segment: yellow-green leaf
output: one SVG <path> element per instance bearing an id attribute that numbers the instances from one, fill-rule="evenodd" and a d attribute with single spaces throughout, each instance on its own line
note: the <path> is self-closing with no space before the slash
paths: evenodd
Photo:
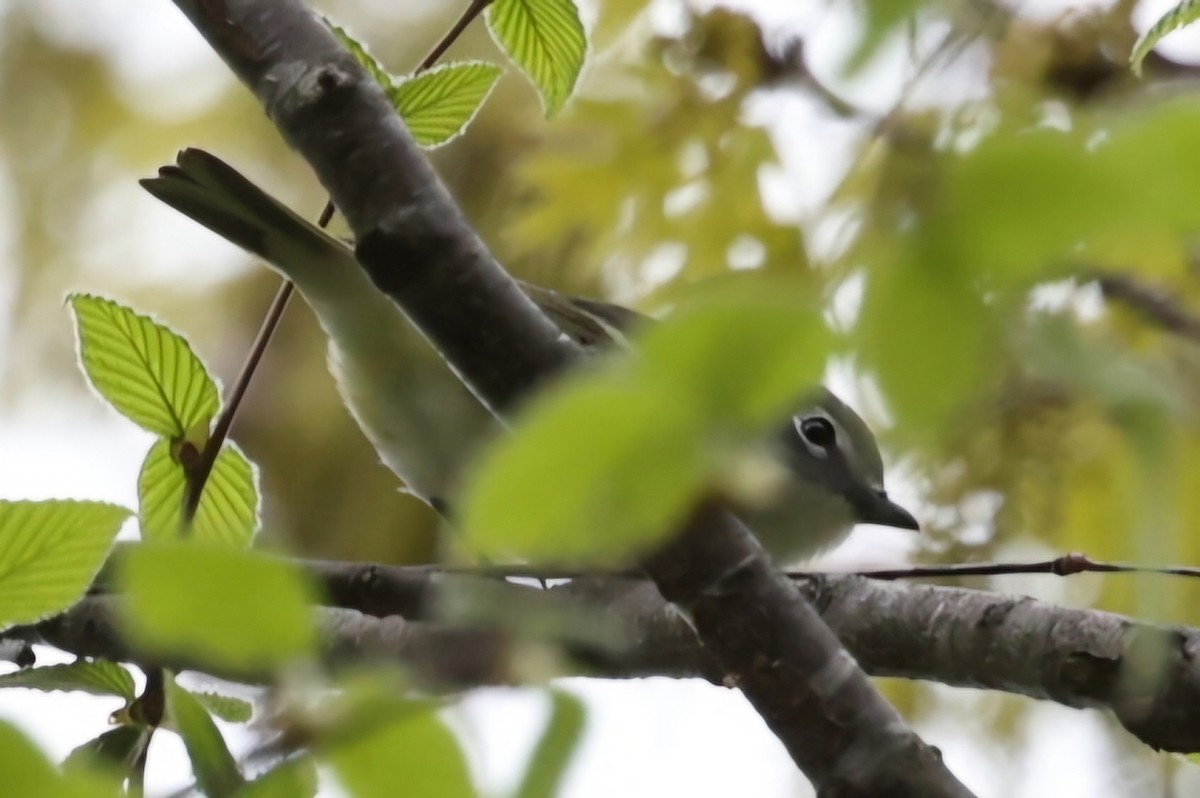
<path id="1" fill-rule="evenodd" d="M 1165 37 L 1172 32 L 1196 21 L 1200 16 L 1200 0 L 1183 0 L 1173 8 L 1164 13 L 1135 43 L 1130 56 L 1130 65 L 1133 72 L 1140 76 L 1143 61 L 1152 49 Z"/>
<path id="2" fill-rule="evenodd" d="M 999 356 L 1001 341 L 995 311 L 985 305 L 967 282 L 967 277 L 933 253 L 925 259 L 916 251 L 889 269 L 879 269 L 868 284 L 859 336 L 859 363 L 877 379 L 898 421 L 897 434 L 909 442 L 932 440 L 952 427 L 955 413 L 983 387 L 988 370 Z"/>
<path id="3" fill-rule="evenodd" d="M 165 541 L 181 537 L 183 504 L 186 487 L 186 477 L 183 467 L 172 457 L 170 440 L 160 439 L 151 446 L 144 460 L 138 476 L 138 515 L 141 534 L 144 539 L 150 541 Z"/>
<path id="4" fill-rule="evenodd" d="M 34 622 L 66 609 L 81 597 L 101 566 L 121 525 L 130 514 L 125 508 L 100 502 L 56 501 L 0 501 L 0 628 L 16 623 Z"/>
<path id="5" fill-rule="evenodd" d="M 234 443 L 228 442 L 220 451 L 205 486 L 190 533 L 196 540 L 217 543 L 235 547 L 246 547 L 251 543 L 259 525 L 260 498 L 257 471 Z M 185 471 L 172 455 L 172 444 L 166 440 L 160 440 L 153 445 L 147 454 L 138 477 L 139 521 L 143 539 L 156 541 L 173 540 L 179 538 L 183 525 L 183 502 L 187 484 Z"/>
<path id="6" fill-rule="evenodd" d="M 562 779 L 574 755 L 584 728 L 586 716 L 583 701 L 570 694 L 557 689 L 549 691 L 552 704 L 551 716 L 533 753 L 521 783 L 516 793 L 517 798 L 553 798 L 559 794 Z"/>
<path id="7" fill-rule="evenodd" d="M 584 61 L 587 46 L 585 33 L 574 0 L 496 0 L 487 10 L 487 22 L 493 37 L 534 84 L 540 93 L 547 116 L 551 116 L 561 109 L 571 95 Z"/>
<path id="8" fill-rule="evenodd" d="M 168 679 L 166 687 L 168 710 L 176 728 L 183 740 L 199 786 L 205 795 L 217 798 L 232 795 L 245 784 L 235 761 L 219 731 L 206 709 L 190 692 L 176 684 L 173 679 Z"/>
<path id="9" fill-rule="evenodd" d="M 402 77 L 391 74 L 367 50 L 365 46 L 342 28 L 325 19 L 327 25 L 377 83 L 383 87 L 417 142 L 421 147 L 432 148 L 445 144 L 463 131 L 487 98 L 503 70 L 496 65 L 484 62 L 463 62 L 438 66 L 415 75 Z"/>
<path id="10" fill-rule="evenodd" d="M 426 798 L 469 798 L 477 793 L 470 780 L 465 758 L 456 739 L 431 710 L 412 713 L 378 729 L 353 736 L 350 741 L 332 749 L 328 757 L 340 781 L 354 798 L 392 798 L 397 795 L 398 785 L 402 785 L 404 794 Z"/>
<path id="11" fill-rule="evenodd" d="M 203 428 L 216 412 L 219 404 L 217 387 L 200 360 L 183 337 L 151 319 L 109 299 L 83 294 L 73 294 L 68 299 L 75 316 L 80 358 L 85 371 L 94 388 L 120 413 L 149 431 L 168 438 L 179 438 L 198 427 Z"/>
<path id="12" fill-rule="evenodd" d="M 311 798 L 317 794 L 318 786 L 318 776 L 315 762 L 311 756 L 303 755 L 293 759 L 286 761 L 248 783 L 236 793 L 237 798 Z"/>
<path id="13" fill-rule="evenodd" d="M 918 268 L 955 270 L 965 278 L 989 286 L 1063 277 L 1072 264 L 1124 269 L 1133 261 L 1143 271 L 1180 268 L 1187 257 L 1184 243 L 1200 222 L 1200 213 L 1189 199 L 1200 170 L 1200 156 L 1193 144 L 1200 132 L 1200 114 L 1193 103 L 1173 101 L 1131 112 L 1119 111 L 1083 121 L 1066 131 L 1044 128 L 1003 127 L 970 150 L 950 157 L 928 174 L 942 178 L 942 190 L 925 213 L 880 247 L 884 255 L 902 248 L 922 249 L 912 254 Z M 942 262 L 928 264 L 931 255 Z"/>
<path id="14" fill-rule="evenodd" d="M 533 559 L 614 563 L 643 551 L 671 533 L 708 489 L 727 484 L 725 478 L 747 452 L 760 452 L 762 438 L 787 418 L 817 382 L 825 359 L 827 336 L 810 302 L 796 296 L 788 284 L 755 276 L 747 285 L 723 284 L 723 295 L 696 302 L 645 334 L 637 343 L 640 351 L 625 360 L 599 364 L 531 403 L 509 437 L 497 440 L 483 455 L 462 504 L 462 525 L 468 543 L 487 556 L 517 555 Z"/>
<path id="15" fill-rule="evenodd" d="M 149 726 L 139 725 L 123 725 L 105 732 L 73 749 L 63 762 L 63 770 L 67 772 L 81 772 L 107 777 L 114 788 L 118 788 L 123 782 L 148 743 L 150 736 Z"/>
<path id="16" fill-rule="evenodd" d="M 34 744 L 10 724 L 0 720 L 0 773 L 4 775 L 3 788 L 5 794 L 25 798 L 102 798 L 106 796 L 116 797 L 125 793 L 111 783 L 84 773 L 61 774 Z"/>
<path id="17" fill-rule="evenodd" d="M 229 723 L 247 723 L 253 715 L 253 707 L 251 703 L 242 699 L 217 693 L 192 691 L 193 696 L 214 716 Z"/>
<path id="18" fill-rule="evenodd" d="M 626 375 L 605 373 L 575 381 L 532 405 L 511 436 L 500 440 L 481 458 L 478 474 L 462 504 L 462 526 L 469 545 L 487 557 L 516 555 L 535 560 L 614 562 L 657 543 L 681 521 L 704 486 L 707 469 L 696 437 L 700 425 L 689 407 L 676 407 L 675 395 L 658 385 L 633 381 Z"/>
<path id="19" fill-rule="evenodd" d="M 259 671 L 276 667 L 308 654 L 317 643 L 311 613 L 315 594 L 302 576 L 290 563 L 260 554 L 193 542 L 181 543 L 142 544 L 129 552 L 123 563 L 119 580 L 129 595 L 122 616 L 132 641 L 148 650 L 190 656 L 209 664 L 238 670 Z"/>
<path id="20" fill-rule="evenodd" d="M 427 148 L 437 147 L 450 141 L 466 128 L 490 93 L 502 73 L 502 68 L 486 62 L 464 62 L 440 66 L 395 83 L 388 91 L 389 96 L 418 144 Z"/>
<path id="21" fill-rule="evenodd" d="M 101 660 L 93 661 L 79 660 L 72 663 L 22 669 L 11 673 L 0 675 L 0 687 L 21 687 L 47 691 L 80 691 L 95 695 L 120 697 L 131 703 L 135 697 L 135 687 L 132 677 L 126 669 L 117 663 Z"/>
<path id="22" fill-rule="evenodd" d="M 322 17 L 324 22 L 374 80 L 386 89 L 391 88 L 394 78 L 367 49 L 366 46 L 342 27 L 335 24 L 328 17 Z"/>
<path id="23" fill-rule="evenodd" d="M 639 340 L 639 367 L 645 379 L 670 380 L 680 402 L 696 406 L 710 429 L 753 435 L 791 415 L 799 398 L 819 382 L 830 342 L 828 331 L 816 309 L 816 305 L 788 282 L 753 274 L 743 281 L 723 281 L 720 292 L 680 308 L 667 322 L 652 328 Z"/>
<path id="24" fill-rule="evenodd" d="M 257 470 L 236 445 L 229 441 L 220 451 L 204 489 L 193 525 L 193 533 L 197 540 L 217 542 L 234 546 L 249 546 L 259 526 L 260 495 Z"/>

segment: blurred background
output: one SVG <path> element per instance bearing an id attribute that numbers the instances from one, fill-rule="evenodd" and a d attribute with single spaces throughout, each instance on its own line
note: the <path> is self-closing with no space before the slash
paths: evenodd
<path id="1" fill-rule="evenodd" d="M 1200 561 L 1200 442 L 1192 412 L 1200 385 L 1194 325 L 1165 329 L 1162 308 L 1197 309 L 1200 39 L 1188 30 L 1167 38 L 1137 80 L 1126 66 L 1132 44 L 1170 2 L 831 0 L 803 2 L 580 1 L 592 44 L 577 96 L 559 117 L 546 122 L 533 89 L 511 69 L 467 133 L 431 155 L 438 170 L 498 258 L 524 279 L 661 313 L 696 283 L 740 269 L 789 270 L 807 278 L 840 336 L 829 379 L 880 431 L 898 495 L 927 525 L 920 539 L 864 528 L 827 563 L 835 568 L 1000 559 L 1040 559 L 1079 549 L 1099 559 L 1194 564 Z M 303 162 L 286 148 L 259 108 L 169 1 L 0 0 L 0 498 L 76 497 L 135 504 L 135 476 L 151 439 L 90 396 L 76 363 L 65 293 L 85 290 L 118 297 L 180 329 L 227 385 L 235 376 L 279 280 L 251 259 L 149 197 L 136 184 L 186 145 L 208 148 L 314 219 L 326 199 Z M 265 359 L 232 435 L 262 470 L 266 544 L 314 557 L 421 563 L 434 553 L 434 518 L 399 490 L 339 403 L 312 314 L 295 301 Z M 882 688 L 979 796 L 1189 795 L 1200 789 L 1196 765 L 1146 750 L 1102 714 L 939 685 L 884 680 Z M 589 706 L 588 731 L 566 795 L 806 795 L 786 754 L 738 695 L 700 683 L 567 681 Z M 1161 578 L 1086 575 L 960 582 L 1171 623 L 1199 624 L 1200 586 Z M 540 692 L 488 690 L 451 711 L 485 788 L 509 786 L 546 710 Z M 411 69 L 461 12 L 459 2 L 344 0 L 317 3 L 396 73 Z M 59 756 L 104 727 L 101 701 L 4 691 L 0 710 Z M 501 59 L 480 24 L 451 49 L 450 58 Z M 151 754 L 151 789 L 187 784 L 185 762 Z M 1140 309 L 1122 285 L 1158 289 Z"/>

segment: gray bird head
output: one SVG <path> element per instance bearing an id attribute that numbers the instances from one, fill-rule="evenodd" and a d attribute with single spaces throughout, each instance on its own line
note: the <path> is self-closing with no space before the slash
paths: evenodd
<path id="1" fill-rule="evenodd" d="M 782 431 L 785 463 L 799 476 L 822 486 L 830 492 L 843 498 L 852 510 L 854 522 L 876 524 L 918 531 L 919 524 L 910 513 L 889 499 L 884 487 L 882 460 L 875 437 L 861 417 L 828 390 L 822 388 L 815 392 L 808 407 L 796 415 Z"/>
<path id="2" fill-rule="evenodd" d="M 882 460 L 874 435 L 856 413 L 825 388 L 817 388 L 801 404 L 801 410 L 777 431 L 773 448 L 790 475 L 776 495 L 762 505 L 740 508 L 738 513 L 776 560 L 786 563 L 808 558 L 839 544 L 857 523 L 870 523 L 912 530 L 920 529 L 913 515 L 891 500 L 884 489 Z"/>

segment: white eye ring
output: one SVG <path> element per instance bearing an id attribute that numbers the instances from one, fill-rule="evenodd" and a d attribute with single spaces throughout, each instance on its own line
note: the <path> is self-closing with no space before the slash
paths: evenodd
<path id="1" fill-rule="evenodd" d="M 837 441 L 836 429 L 830 420 L 820 415 L 815 415 L 804 417 L 795 417 L 794 424 L 796 431 L 810 453 L 817 457 L 826 458 L 829 450 L 836 447 Z"/>

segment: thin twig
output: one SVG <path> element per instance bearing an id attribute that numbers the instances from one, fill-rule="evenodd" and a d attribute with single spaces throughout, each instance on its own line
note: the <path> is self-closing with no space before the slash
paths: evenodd
<path id="1" fill-rule="evenodd" d="M 473 0 L 468 7 L 447 33 L 431 50 L 416 68 L 415 73 L 418 74 L 432 67 L 438 60 L 459 37 L 475 18 L 477 18 L 494 0 Z"/>
<path id="2" fill-rule="evenodd" d="M 217 419 L 212 432 L 198 461 L 188 474 L 188 490 L 186 495 L 183 515 L 185 525 L 190 525 L 198 508 L 204 487 L 231 428 L 238 410 L 260 361 L 276 330 L 293 292 L 293 283 L 285 280 L 281 284 L 274 297 L 230 394 L 227 404 Z"/>
<path id="3" fill-rule="evenodd" d="M 1045 574 L 1068 576 L 1083 573 L 1149 574 L 1200 578 L 1200 567 L 1186 566 L 1158 566 L 1094 560 L 1082 553 L 1069 553 L 1049 560 L 1030 562 L 1008 562 L 970 563 L 852 571 L 847 574 L 885 581 L 916 578 Z M 500 579 L 526 579 L 542 583 L 583 578 L 608 577 L 643 578 L 643 573 L 635 569 L 605 571 L 563 567 L 516 564 L 465 566 L 427 564 L 404 567 L 409 571 L 473 576 Z M 791 579 L 806 578 L 821 572 L 810 569 L 783 569 L 782 574 Z"/>
<path id="4" fill-rule="evenodd" d="M 1100 271 L 1094 276 L 1105 298 L 1119 301 L 1153 321 L 1169 332 L 1200 340 L 1200 317 L 1188 311 L 1177 300 L 1161 289 L 1147 285 L 1128 275 Z"/>
<path id="5" fill-rule="evenodd" d="M 468 7 L 442 38 L 421 61 L 414 70 L 413 74 L 418 75 L 426 71 L 436 64 L 438 60 L 461 35 L 470 24 L 491 4 L 494 0 L 473 0 Z M 335 212 L 334 204 L 329 200 L 326 205 L 321 218 L 326 220 L 324 227 L 332 217 Z"/>
<path id="6" fill-rule="evenodd" d="M 1082 573 L 1107 573 L 1148 574 L 1193 577 L 1200 577 L 1200 567 L 1184 566 L 1149 566 L 1117 562 L 1096 561 L 1081 553 L 1071 553 L 1049 560 L 1026 563 L 970 563 L 935 566 L 859 571 L 857 575 L 883 580 L 931 577 L 990 576 L 1029 574 L 1050 574 L 1058 576 L 1067 576 Z M 790 577 L 802 572 L 787 572 Z"/>

